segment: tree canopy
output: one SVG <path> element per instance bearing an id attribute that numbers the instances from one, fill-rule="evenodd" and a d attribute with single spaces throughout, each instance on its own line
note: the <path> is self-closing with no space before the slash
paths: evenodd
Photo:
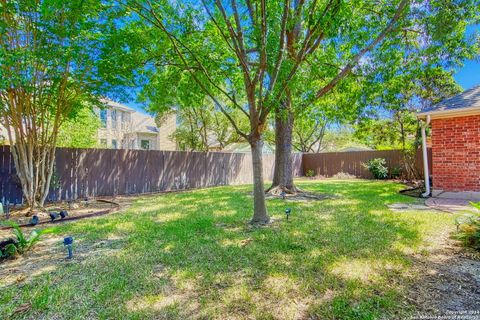
<path id="1" fill-rule="evenodd" d="M 268 221 L 263 196 L 262 160 L 256 154 L 261 147 L 264 133 L 268 127 L 269 115 L 280 108 L 286 100 L 295 106 L 294 115 L 301 114 L 309 108 L 315 109 L 330 92 L 348 81 L 360 81 L 362 90 L 357 100 L 364 106 L 368 106 L 371 99 L 384 89 L 385 84 L 403 74 L 414 75 L 418 72 L 436 67 L 448 69 L 473 55 L 477 49 L 470 39 L 465 38 L 465 27 L 478 19 L 478 3 L 471 1 L 416 1 L 400 0 L 362 1 L 314 0 L 296 1 L 282 0 L 236 1 L 205 0 L 200 3 L 138 0 L 124 0 L 126 17 L 123 22 L 127 33 L 138 36 L 118 49 L 121 54 L 134 52 L 132 60 L 125 60 L 141 66 L 141 71 L 135 74 L 135 80 L 146 80 L 145 101 L 155 110 L 163 110 L 167 105 L 182 100 L 181 106 L 201 106 L 207 98 L 226 118 L 237 133 L 251 144 L 254 161 L 255 210 L 254 221 Z M 234 109 L 248 121 L 249 128 L 241 128 L 233 114 Z M 344 110 L 336 109 L 333 113 L 340 114 Z M 401 90 L 388 90 L 394 95 Z"/>
<path id="2" fill-rule="evenodd" d="M 0 95 L 0 121 L 7 129 L 17 173 L 21 182 L 25 199 L 32 209 L 37 206 L 42 207 L 49 190 L 53 170 L 55 150 L 59 130 L 64 122 L 76 116 L 84 107 L 86 102 L 95 105 L 107 86 L 99 72 L 98 65 L 101 61 L 99 53 L 104 48 L 105 26 L 109 21 L 106 14 L 108 6 L 101 1 L 93 0 L 80 0 L 64 1 L 46 0 L 40 1 L 27 0 L 23 1 L 0 1 Z"/>

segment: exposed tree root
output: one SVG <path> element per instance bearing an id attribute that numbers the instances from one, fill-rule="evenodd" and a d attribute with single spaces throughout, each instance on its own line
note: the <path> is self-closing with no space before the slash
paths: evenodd
<path id="1" fill-rule="evenodd" d="M 287 195 L 295 195 L 299 193 L 304 193 L 304 191 L 294 185 L 289 187 L 280 185 L 275 185 L 277 186 L 272 186 L 266 190 L 266 194 L 274 196 L 280 196 L 284 193 Z"/>
<path id="2" fill-rule="evenodd" d="M 279 198 L 289 200 L 311 201 L 314 200 L 323 200 L 330 197 L 330 196 L 323 194 L 308 192 L 301 189 L 295 186 L 289 188 L 282 186 L 276 185 L 278 186 L 273 186 L 266 190 L 266 199 L 270 199 Z"/>
<path id="3" fill-rule="evenodd" d="M 260 220 L 262 221 L 253 220 L 253 219 L 249 221 L 249 224 L 253 226 L 264 226 L 269 224 L 270 222 L 271 224 L 271 220 L 270 218 L 267 220 Z"/>

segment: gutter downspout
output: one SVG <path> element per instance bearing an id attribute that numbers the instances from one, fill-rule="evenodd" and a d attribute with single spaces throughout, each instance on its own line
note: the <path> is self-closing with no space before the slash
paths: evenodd
<path id="1" fill-rule="evenodd" d="M 429 197 L 431 192 L 430 187 L 429 171 L 428 160 L 427 148 L 426 133 L 426 129 L 430 123 L 431 119 L 429 114 L 428 116 L 427 114 L 425 123 L 421 126 L 422 144 L 423 157 L 424 171 L 424 179 L 426 192 L 421 195 L 425 198 Z"/>

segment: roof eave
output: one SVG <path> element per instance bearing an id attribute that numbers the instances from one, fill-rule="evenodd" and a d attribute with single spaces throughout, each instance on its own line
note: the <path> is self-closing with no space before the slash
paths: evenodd
<path id="1" fill-rule="evenodd" d="M 430 119 L 449 118 L 467 116 L 476 115 L 480 115 L 480 107 L 476 106 L 474 107 L 465 108 L 457 109 L 452 109 L 448 110 L 436 111 L 423 112 L 417 113 L 417 118 L 421 119 L 425 119 L 428 115 L 432 118 Z"/>

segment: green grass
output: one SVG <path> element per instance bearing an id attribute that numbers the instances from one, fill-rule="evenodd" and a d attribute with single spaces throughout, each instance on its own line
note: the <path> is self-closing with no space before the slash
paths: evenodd
<path id="1" fill-rule="evenodd" d="M 73 235 L 77 244 L 77 254 L 82 257 L 72 262 L 56 261 L 53 269 L 40 270 L 25 282 L 2 288 L 0 292 L 0 318 L 8 318 L 19 305 L 31 303 L 30 311 L 14 316 L 19 318 L 46 319 L 145 319 L 226 318 L 285 319 L 305 318 L 322 319 L 356 319 L 401 318 L 413 311 L 404 298 L 405 288 L 413 277 L 410 256 L 415 253 L 424 253 L 435 233 L 453 226 L 453 215 L 426 211 L 392 212 L 385 205 L 397 202 L 412 202 L 416 200 L 397 194 L 402 186 L 393 183 L 358 180 L 338 181 L 299 181 L 300 187 L 306 190 L 334 195 L 332 199 L 313 202 L 285 202 L 279 199 L 268 200 L 268 211 L 277 220 L 269 227 L 253 228 L 246 224 L 252 213 L 251 186 L 213 188 L 182 193 L 139 198 L 128 210 L 108 216 L 60 225 L 51 230 L 60 242 L 63 235 Z M 290 221 L 285 221 L 283 213 L 286 206 L 293 208 Z"/>

